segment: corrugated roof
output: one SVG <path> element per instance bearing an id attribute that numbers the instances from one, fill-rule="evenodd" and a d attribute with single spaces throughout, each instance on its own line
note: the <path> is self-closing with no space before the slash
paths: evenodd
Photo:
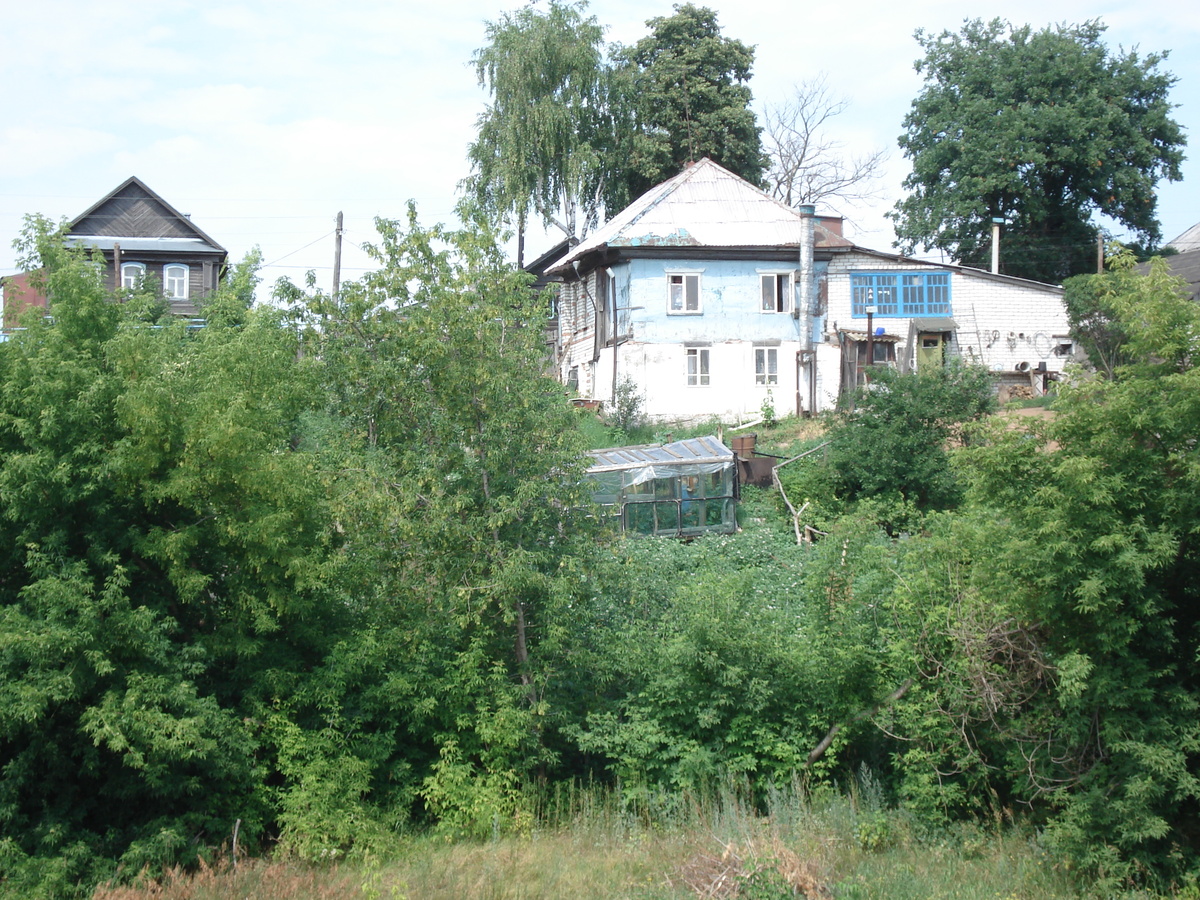
<path id="1" fill-rule="evenodd" d="M 803 239 L 803 216 L 796 210 L 774 199 L 747 181 L 705 158 L 649 191 L 546 269 L 551 273 L 563 272 L 588 252 L 605 246 L 631 248 L 642 247 L 711 247 L 716 248 L 799 247 Z M 821 226 L 818 218 L 813 217 L 815 245 L 821 248 L 851 248 L 852 243 Z"/>
<path id="2" fill-rule="evenodd" d="M 594 473 L 634 468 L 646 465 L 685 464 L 723 462 L 733 460 L 733 451 L 714 436 L 704 436 L 661 445 L 641 445 L 588 451 L 595 461 L 587 471 Z"/>

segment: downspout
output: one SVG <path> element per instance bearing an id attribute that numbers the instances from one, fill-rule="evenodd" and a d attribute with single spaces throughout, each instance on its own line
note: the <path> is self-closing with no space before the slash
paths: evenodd
<path id="1" fill-rule="evenodd" d="M 801 219 L 801 236 L 799 262 L 799 298 L 798 319 L 800 349 L 798 353 L 796 377 L 796 407 L 797 417 L 802 416 L 801 385 L 802 358 L 807 357 L 808 381 L 811 389 L 815 380 L 815 363 L 812 342 L 812 306 L 814 245 L 815 233 L 814 225 L 815 205 L 801 205 L 797 207 Z M 810 414 L 816 411 L 810 408 Z"/>
<path id="2" fill-rule="evenodd" d="M 617 400 L 618 378 L 618 352 L 619 342 L 618 327 L 619 323 L 617 305 L 617 299 L 619 292 L 616 287 L 615 278 L 611 270 L 609 270 L 608 286 L 609 296 L 612 302 L 612 341 L 613 361 L 612 384 L 612 403 L 615 410 Z"/>

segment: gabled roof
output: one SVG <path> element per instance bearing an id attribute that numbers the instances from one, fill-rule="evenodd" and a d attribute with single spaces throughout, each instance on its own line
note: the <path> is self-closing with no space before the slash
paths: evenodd
<path id="1" fill-rule="evenodd" d="M 116 241 L 126 246 L 124 239 L 141 239 L 147 243 L 163 241 L 163 250 L 171 246 L 227 253 L 225 249 L 136 177 L 131 177 L 75 218 L 69 225 L 72 238 L 105 249 Z"/>
<path id="2" fill-rule="evenodd" d="M 803 239 L 802 215 L 706 157 L 649 191 L 546 269 L 551 274 L 566 272 L 575 261 L 600 248 L 679 247 L 704 248 L 774 248 L 799 247 Z M 852 243 L 822 226 L 818 217 L 813 218 L 816 249 L 850 249 Z"/>
<path id="3" fill-rule="evenodd" d="M 1177 250 L 1180 254 L 1196 250 L 1200 250 L 1200 223 L 1198 223 L 1185 231 L 1185 232 L 1168 243 L 1167 246 Z"/>

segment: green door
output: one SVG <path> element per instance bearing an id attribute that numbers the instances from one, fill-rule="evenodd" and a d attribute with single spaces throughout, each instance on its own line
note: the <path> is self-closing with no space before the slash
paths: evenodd
<path id="1" fill-rule="evenodd" d="M 924 332 L 918 334 L 917 367 L 919 371 L 944 365 L 945 357 L 945 333 L 938 333 Z"/>

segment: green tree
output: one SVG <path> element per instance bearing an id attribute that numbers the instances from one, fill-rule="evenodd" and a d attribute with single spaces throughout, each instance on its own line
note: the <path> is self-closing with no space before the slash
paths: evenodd
<path id="1" fill-rule="evenodd" d="M 263 783 L 273 770 L 259 726 L 274 700 L 299 683 L 345 620 L 330 599 L 329 550 L 336 540 L 325 511 L 321 460 L 295 446 L 300 420 L 319 398 L 310 364 L 298 359 L 296 340 L 270 309 L 249 313 L 235 295 L 213 298 L 226 318 L 192 332 L 180 321 L 149 326 L 138 303 L 116 303 L 104 290 L 96 260 L 64 246 L 61 235 L 37 220 L 26 244 L 42 268 L 54 318 L 36 320 L 0 347 L 0 526 L 4 571 L 0 586 L 0 818 L 3 823 L 0 881 L 49 894 L 77 892 L 119 864 L 127 873 L 193 859 L 219 845 L 241 818 L 243 846 L 254 843 L 275 820 Z"/>
<path id="2" fill-rule="evenodd" d="M 1105 28 L 1099 21 L 1034 30 L 998 20 L 967 22 L 960 33 L 915 33 L 926 55 L 915 64 L 926 82 L 905 119 L 900 144 L 913 167 L 904 184 L 911 194 L 897 203 L 892 214 L 901 248 L 908 253 L 923 245 L 943 249 L 965 265 L 988 266 L 992 218 L 1005 220 L 1000 269 L 1005 273 L 1052 283 L 1093 269 L 1098 228 L 1093 216 L 1104 216 L 1153 245 L 1160 237 L 1154 188 L 1161 179 L 1179 180 L 1185 136 L 1170 114 L 1169 90 L 1177 79 L 1158 68 L 1166 55 L 1111 51 L 1101 41 Z"/>
<path id="3" fill-rule="evenodd" d="M 1194 350 L 1200 331 L 1200 311 L 1176 286 L 1156 276 L 1111 275 L 1111 306 L 1128 361 L 1116 367 L 1115 378 L 1093 378 L 1062 386 L 1053 421 L 1034 431 L 998 427 L 989 438 L 955 454 L 969 491 L 963 513 L 937 521 L 932 542 L 912 542 L 910 563 L 900 567 L 898 591 L 914 612 L 912 659 L 920 661 L 919 688 L 910 696 L 901 733 L 912 740 L 902 756 L 906 795 L 916 798 L 949 788 L 963 804 L 990 795 L 1003 806 L 1022 801 L 1045 818 L 1044 834 L 1071 864 L 1085 868 L 1105 894 L 1138 881 L 1160 889 L 1193 877 L 1200 862 L 1192 834 L 1200 801 L 1200 741 L 1197 648 L 1200 620 L 1194 600 L 1200 587 L 1196 429 L 1200 427 L 1200 396 Z"/>
<path id="4" fill-rule="evenodd" d="M 946 446 L 960 433 L 962 424 L 980 418 L 994 406 L 991 380 L 985 369 L 953 361 L 949 366 L 905 375 L 882 366 L 874 376 L 872 386 L 857 393 L 854 411 L 840 415 L 830 433 L 831 445 L 825 462 L 834 495 L 844 501 L 859 501 L 870 498 L 903 499 L 922 509 L 952 508 L 960 499 L 961 489 L 950 464 Z"/>
<path id="5" fill-rule="evenodd" d="M 473 832 L 515 822 L 525 779 L 553 765 L 560 670 L 569 663 L 574 620 L 586 618 L 587 559 L 592 550 L 581 490 L 582 446 L 573 411 L 543 372 L 544 305 L 529 287 L 529 276 L 508 264 L 484 222 L 460 231 L 420 227 L 412 209 L 407 223 L 379 220 L 380 240 L 368 248 L 381 268 L 340 290 L 338 298 L 287 290 L 299 313 L 306 343 L 323 361 L 334 434 L 344 434 L 363 451 L 351 453 L 336 508 L 343 527 L 354 537 L 346 552 L 355 597 L 375 608 L 374 632 L 365 647 L 347 646 L 337 670 L 355 670 L 352 696 L 333 695 L 334 713 L 363 703 L 377 722 L 395 721 L 406 738 L 395 752 L 412 771 L 424 809 L 445 829 Z M 383 693 L 369 682 L 368 672 L 383 673 L 391 687 Z"/>
<path id="6" fill-rule="evenodd" d="M 632 199 L 683 170 L 688 163 L 707 157 L 755 184 L 761 184 L 767 164 L 751 103 L 752 95 L 748 85 L 754 60 L 754 48 L 722 34 L 714 10 L 689 3 L 674 6 L 674 15 L 649 19 L 650 35 L 613 54 L 633 118 L 633 130 L 621 200 Z"/>
<path id="7" fill-rule="evenodd" d="M 515 222 L 522 235 L 530 211 L 574 242 L 598 222 L 603 195 L 607 188 L 619 129 L 609 104 L 610 80 L 604 61 L 603 30 L 594 17 L 584 17 L 585 3 L 551 1 L 544 13 L 530 5 L 486 25 L 489 44 L 477 51 L 473 60 L 481 86 L 487 88 L 492 100 L 477 121 L 477 136 L 467 152 L 473 171 L 463 184 L 469 197 L 504 222 Z"/>
<path id="8" fill-rule="evenodd" d="M 1162 258 L 1152 259 L 1146 274 L 1139 273 L 1133 253 L 1121 247 L 1106 260 L 1107 272 L 1100 274 L 1075 276 L 1064 283 L 1064 300 L 1072 335 L 1086 352 L 1091 365 L 1108 379 L 1114 379 L 1137 360 L 1131 340 L 1123 325 L 1138 308 L 1152 309 L 1156 307 L 1158 298 L 1180 294 L 1182 279 L 1172 276 Z M 1189 352 L 1187 348 L 1179 348 L 1176 354 Z"/>

